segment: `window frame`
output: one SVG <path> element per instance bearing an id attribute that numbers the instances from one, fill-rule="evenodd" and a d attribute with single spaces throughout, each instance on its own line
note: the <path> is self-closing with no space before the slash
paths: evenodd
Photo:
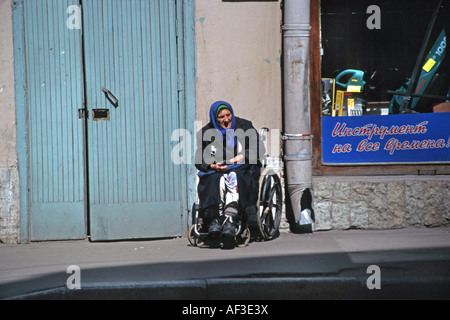
<path id="1" fill-rule="evenodd" d="M 321 37 L 320 33 L 321 27 L 321 18 L 320 0 L 311 0 L 310 21 L 311 26 L 310 37 L 310 108 L 311 132 L 313 136 L 312 143 L 312 148 L 313 154 L 312 165 L 313 175 L 318 176 L 345 175 L 352 176 L 401 175 L 450 175 L 450 165 L 446 164 L 389 164 L 359 165 L 355 164 L 349 165 L 335 165 L 323 164 L 322 159 L 322 128 L 321 97 L 321 42 Z"/>

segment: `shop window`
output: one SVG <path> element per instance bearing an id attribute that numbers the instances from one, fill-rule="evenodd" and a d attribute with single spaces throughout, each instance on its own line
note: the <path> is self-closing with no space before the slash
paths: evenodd
<path id="1" fill-rule="evenodd" d="M 449 1 L 411 0 L 381 0 L 377 1 L 357 0 L 334 1 L 322 0 L 320 4 L 321 84 L 322 107 L 321 112 L 321 164 L 330 166 L 361 165 L 375 165 L 450 164 L 450 59 L 446 39 L 450 31 L 450 5 Z"/>

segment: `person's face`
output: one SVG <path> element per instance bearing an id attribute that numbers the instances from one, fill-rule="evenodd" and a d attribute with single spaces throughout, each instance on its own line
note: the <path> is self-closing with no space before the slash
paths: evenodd
<path id="1" fill-rule="evenodd" d="M 219 125 L 222 129 L 231 129 L 232 119 L 232 115 L 230 110 L 226 109 L 222 109 L 219 113 L 217 117 Z"/>

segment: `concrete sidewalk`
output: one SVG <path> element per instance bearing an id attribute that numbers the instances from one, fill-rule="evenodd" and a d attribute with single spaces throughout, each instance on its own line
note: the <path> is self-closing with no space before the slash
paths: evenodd
<path id="1" fill-rule="evenodd" d="M 450 227 L 434 228 L 413 228 L 376 231 L 359 230 L 319 232 L 299 235 L 284 232 L 278 239 L 266 242 L 252 242 L 246 248 L 225 249 L 192 247 L 186 237 L 171 239 L 93 243 L 82 241 L 49 242 L 13 245 L 0 245 L 0 299 L 146 299 L 195 300 L 230 299 L 271 300 L 288 299 L 450 299 Z M 74 265 L 80 268 L 81 290 L 69 290 L 66 283 L 73 273 L 67 273 L 68 267 Z M 378 283 L 382 288 L 368 289 L 368 281 L 373 284 Z M 373 265 L 379 267 L 379 274 L 368 267 Z"/>

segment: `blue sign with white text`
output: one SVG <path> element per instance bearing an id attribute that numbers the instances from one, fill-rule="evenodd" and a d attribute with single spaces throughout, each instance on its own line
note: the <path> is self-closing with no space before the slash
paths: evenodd
<path id="1" fill-rule="evenodd" d="M 370 164 L 393 163 L 415 163 L 450 162 L 450 113 L 423 113 L 421 114 L 408 114 L 381 116 L 364 116 L 322 117 L 323 164 Z"/>

